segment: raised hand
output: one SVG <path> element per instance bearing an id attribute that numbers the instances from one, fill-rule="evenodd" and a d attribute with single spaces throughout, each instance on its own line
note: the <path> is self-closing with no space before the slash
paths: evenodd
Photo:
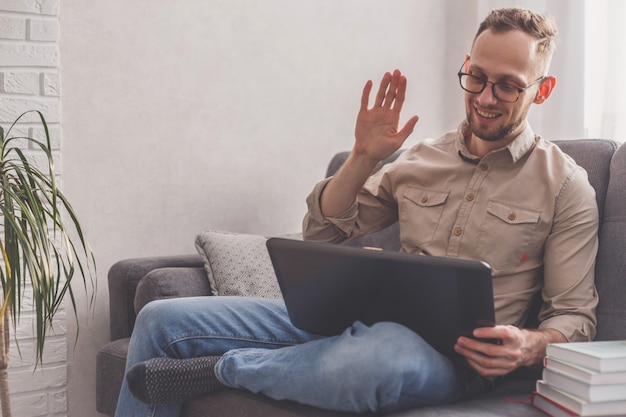
<path id="1" fill-rule="evenodd" d="M 348 209 L 356 199 L 357 195 L 378 162 L 385 159 L 399 149 L 410 134 L 418 120 L 417 116 L 412 117 L 398 132 L 399 119 L 402 106 L 404 102 L 406 89 L 406 79 L 397 69 L 393 74 L 387 73 L 383 76 L 373 107 L 369 108 L 369 98 L 372 87 L 372 81 L 368 81 L 363 90 L 360 109 L 357 118 L 355 133 L 355 145 L 349 157 L 325 188 L 320 199 L 320 204 L 323 215 L 330 217 L 336 216 Z"/>
<path id="2" fill-rule="evenodd" d="M 360 109 L 356 120 L 354 153 L 372 160 L 380 161 L 385 159 L 399 149 L 407 138 L 412 132 L 418 120 L 418 116 L 414 116 L 408 120 L 402 129 L 398 131 L 401 110 L 405 99 L 407 80 L 398 69 L 393 74 L 387 73 L 382 78 L 373 106 L 369 109 L 369 98 L 373 84 L 371 80 L 367 82 L 363 90 Z"/>

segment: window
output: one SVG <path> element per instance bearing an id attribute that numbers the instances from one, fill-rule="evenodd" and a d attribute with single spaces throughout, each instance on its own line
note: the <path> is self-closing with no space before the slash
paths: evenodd
<path id="1" fill-rule="evenodd" d="M 626 141 L 626 69 L 626 24 L 626 2 L 619 0 L 595 0 L 584 2 L 585 12 L 585 61 L 584 94 L 585 99 L 584 116 L 585 133 L 587 137 L 608 138 L 623 142 Z"/>

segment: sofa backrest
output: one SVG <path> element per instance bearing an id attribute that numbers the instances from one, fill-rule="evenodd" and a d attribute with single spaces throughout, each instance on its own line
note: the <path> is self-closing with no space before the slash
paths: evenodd
<path id="1" fill-rule="evenodd" d="M 592 185 L 596 192 L 596 196 L 601 224 L 604 211 L 605 202 L 610 174 L 610 167 L 611 161 L 617 146 L 615 142 L 607 140 L 597 139 L 585 139 L 583 140 L 572 140 L 554 141 L 564 152 L 570 156 L 582 167 L 587 171 L 590 184 Z"/>
<path id="2" fill-rule="evenodd" d="M 599 247 L 596 269 L 596 284 L 600 301 L 597 311 L 598 323 L 597 340 L 607 340 L 626 339 L 626 145 L 616 150 L 617 144 L 613 141 L 601 139 L 585 139 L 579 140 L 553 141 L 587 171 L 590 184 L 594 187 L 600 216 Z M 390 250 L 399 250 L 400 246 L 398 222 L 383 230 L 354 240 L 348 243 L 355 246 L 375 246 Z M 327 176 L 333 175 L 350 153 L 342 152 L 334 156 L 328 167 Z M 383 163 L 389 163 L 397 158 L 399 151 Z"/>
<path id="3" fill-rule="evenodd" d="M 610 175 L 604 209 L 604 216 L 599 233 L 599 250 L 596 267 L 596 285 L 599 296 L 599 303 L 596 314 L 598 319 L 597 340 L 626 340 L 626 145 L 622 145 L 615 153 L 612 159 L 610 169 Z"/>

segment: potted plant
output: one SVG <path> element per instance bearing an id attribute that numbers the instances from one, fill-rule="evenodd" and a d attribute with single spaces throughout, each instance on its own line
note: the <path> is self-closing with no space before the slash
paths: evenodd
<path id="1" fill-rule="evenodd" d="M 95 291 L 94 271 L 95 265 L 93 255 L 85 239 L 79 222 L 70 204 L 57 185 L 48 127 L 42 112 L 31 111 L 22 114 L 13 122 L 7 132 L 0 127 L 0 253 L 0 278 L 2 286 L 2 301 L 0 312 L 0 400 L 3 417 L 11 417 L 11 409 L 8 384 L 9 335 L 11 327 L 15 328 L 20 318 L 26 292 L 32 292 L 32 308 L 36 325 L 36 366 L 42 362 L 46 332 L 52 328 L 53 320 L 65 297 L 69 296 L 75 317 L 78 313 L 72 281 L 78 276 L 92 304 Z M 17 123 L 29 112 L 38 116 L 45 134 L 45 143 L 29 137 L 10 135 Z M 37 149 L 39 154 L 45 155 L 45 163 L 33 163 L 25 151 L 28 147 Z"/>

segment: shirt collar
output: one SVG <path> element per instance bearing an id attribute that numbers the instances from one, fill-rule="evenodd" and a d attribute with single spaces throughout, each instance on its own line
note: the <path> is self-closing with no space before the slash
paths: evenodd
<path id="1" fill-rule="evenodd" d="M 527 122 L 525 129 L 508 145 L 504 148 L 495 151 L 491 154 L 507 151 L 510 155 L 513 163 L 516 162 L 532 149 L 536 141 L 535 133 Z M 457 130 L 457 141 L 456 139 L 458 154 L 464 160 L 470 162 L 477 163 L 480 159 L 470 152 L 467 147 L 464 139 L 465 133 L 469 127 L 468 123 L 465 119 L 459 126 Z"/>

